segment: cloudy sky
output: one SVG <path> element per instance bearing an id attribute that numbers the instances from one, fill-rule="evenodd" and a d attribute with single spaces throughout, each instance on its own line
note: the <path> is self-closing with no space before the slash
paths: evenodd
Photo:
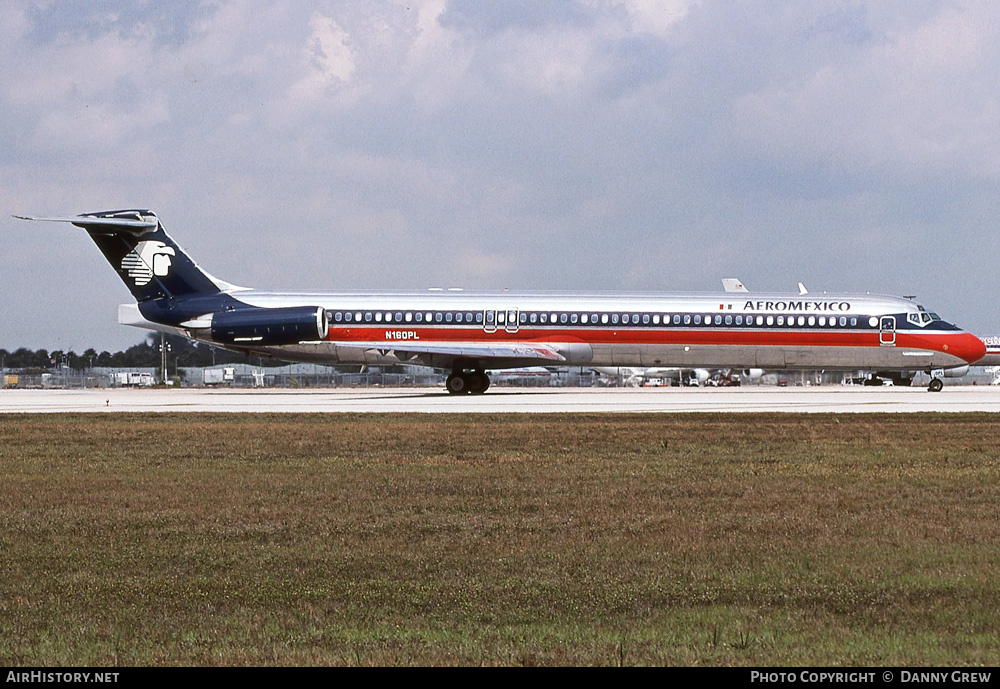
<path id="1" fill-rule="evenodd" d="M 144 332 L 116 325 L 116 306 L 131 297 L 82 230 L 66 225 L 24 223 L 11 214 L 66 215 L 122 207 L 152 208 L 177 241 L 209 272 L 237 284 L 281 288 L 476 288 L 718 291 L 721 277 L 738 276 L 753 290 L 790 291 L 801 280 L 812 290 L 914 294 L 948 319 L 983 335 L 1000 332 L 992 279 L 1000 253 L 1000 3 L 951 1 L 767 0 L 442 0 L 273 2 L 241 0 L 91 2 L 4 0 L 0 16 L 0 347 L 115 350 L 142 340 Z"/>

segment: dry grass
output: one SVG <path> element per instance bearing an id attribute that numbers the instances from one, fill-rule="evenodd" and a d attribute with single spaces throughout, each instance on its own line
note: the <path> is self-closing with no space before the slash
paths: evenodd
<path id="1" fill-rule="evenodd" d="M 991 415 L 693 415 L 673 416 L 175 415 L 0 415 L 0 665 L 396 665 L 618 665 L 993 665 L 998 657 L 1000 423 Z"/>

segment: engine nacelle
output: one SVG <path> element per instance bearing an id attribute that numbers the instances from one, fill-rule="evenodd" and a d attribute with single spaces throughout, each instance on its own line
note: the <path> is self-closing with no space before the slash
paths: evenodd
<path id="1" fill-rule="evenodd" d="M 945 377 L 952 378 L 956 378 L 965 376 L 969 371 L 969 365 L 964 365 L 958 367 L 947 369 L 944 372 Z"/>
<path id="2" fill-rule="evenodd" d="M 211 337 L 214 342 L 238 345 L 256 345 L 269 346 L 294 344 L 304 341 L 312 341 L 325 339 L 328 329 L 327 313 L 322 307 L 255 308 L 242 309 L 213 313 L 211 321 Z"/>
<path id="3" fill-rule="evenodd" d="M 751 380 L 756 380 L 762 377 L 764 373 L 763 369 L 757 368 L 750 368 L 746 369 L 743 369 L 742 374 L 743 377 Z"/>

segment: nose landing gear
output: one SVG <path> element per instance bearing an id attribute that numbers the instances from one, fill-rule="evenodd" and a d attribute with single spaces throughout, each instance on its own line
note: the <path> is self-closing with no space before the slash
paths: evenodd
<path id="1" fill-rule="evenodd" d="M 940 369 L 930 370 L 931 379 L 928 388 L 928 392 L 940 392 L 943 388 L 943 378 L 945 374 L 944 370 Z"/>

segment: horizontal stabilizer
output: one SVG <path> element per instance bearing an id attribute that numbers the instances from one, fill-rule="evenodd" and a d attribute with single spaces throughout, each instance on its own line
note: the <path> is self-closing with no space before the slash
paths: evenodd
<path id="1" fill-rule="evenodd" d="M 135 213 L 125 217 L 101 217 L 84 215 L 69 217 L 35 217 L 14 215 L 15 218 L 32 221 L 59 222 L 67 222 L 83 228 L 105 228 L 135 234 L 140 234 L 157 229 L 158 221 L 155 216 L 143 217 Z"/>

